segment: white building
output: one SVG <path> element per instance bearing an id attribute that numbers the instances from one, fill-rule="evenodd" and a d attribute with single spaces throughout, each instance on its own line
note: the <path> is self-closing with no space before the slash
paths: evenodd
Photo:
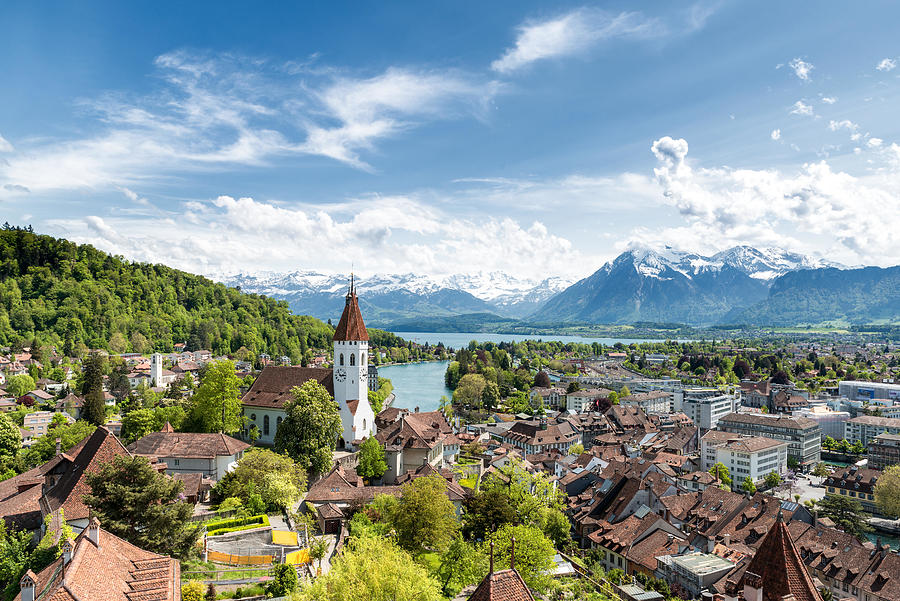
<path id="1" fill-rule="evenodd" d="M 702 431 L 713 429 L 717 427 L 719 419 L 737 410 L 740 405 L 740 397 L 738 392 L 737 394 L 720 394 L 713 396 L 690 396 L 686 394 L 682 404 L 682 410 L 694 423 Z"/>
<path id="2" fill-rule="evenodd" d="M 608 397 L 612 391 L 604 389 L 587 389 L 573 392 L 566 395 L 566 409 L 578 413 L 593 410 L 594 402 L 598 399 Z"/>
<path id="3" fill-rule="evenodd" d="M 844 437 L 851 445 L 859 441 L 865 446 L 877 436 L 884 433 L 895 434 L 900 434 L 900 419 L 896 418 L 891 418 L 871 416 L 860 416 L 849 420 L 844 424 L 845 428 Z"/>
<path id="4" fill-rule="evenodd" d="M 900 384 L 870 382 L 864 381 L 840 381 L 838 385 L 838 395 L 853 400 L 865 401 L 880 400 L 888 400 L 900 402 Z"/>
<path id="5" fill-rule="evenodd" d="M 727 467 L 731 475 L 733 488 L 738 490 L 748 476 L 755 482 L 762 480 L 766 475 L 774 471 L 781 475 L 785 474 L 787 470 L 788 443 L 764 437 L 743 437 L 730 441 L 716 448 L 716 463 L 721 463 Z"/>
<path id="6" fill-rule="evenodd" d="M 815 405 L 808 408 L 797 409 L 792 412 L 792 416 L 806 418 L 816 422 L 820 425 L 822 437 L 829 436 L 837 440 L 844 438 L 844 423 L 851 418 L 850 413 L 845 411 L 834 411 L 822 405 Z"/>

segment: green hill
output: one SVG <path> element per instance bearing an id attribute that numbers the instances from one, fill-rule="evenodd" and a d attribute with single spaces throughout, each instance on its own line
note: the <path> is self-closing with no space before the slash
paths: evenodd
<path id="1" fill-rule="evenodd" d="M 333 330 L 330 326 L 312 317 L 293 315 L 286 302 L 240 291 L 199 276 L 156 264 L 130 262 L 100 251 L 89 245 L 82 245 L 6 225 L 0 232 L 0 346 L 29 343 L 35 339 L 41 344 L 52 344 L 69 355 L 90 348 L 103 348 L 116 352 L 172 351 L 174 343 L 186 342 L 191 349 L 207 349 L 216 354 L 230 354 L 244 346 L 253 353 L 266 352 L 273 356 L 285 355 L 298 362 L 304 348 L 329 348 Z"/>

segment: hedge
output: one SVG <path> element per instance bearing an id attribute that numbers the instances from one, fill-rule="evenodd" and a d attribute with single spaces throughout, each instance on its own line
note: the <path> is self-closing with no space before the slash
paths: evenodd
<path id="1" fill-rule="evenodd" d="M 228 533 L 252 529 L 270 525 L 267 523 L 265 524 L 252 524 L 248 525 L 229 528 L 222 528 L 207 532 L 207 536 L 215 536 Z"/>
<path id="2" fill-rule="evenodd" d="M 259 515 L 252 516 L 245 518 L 220 520 L 212 521 L 206 523 L 207 532 L 210 533 L 217 531 L 250 525 L 251 528 L 263 526 L 270 526 L 268 516 L 264 514 Z M 248 528 L 239 528 L 243 530 Z"/>

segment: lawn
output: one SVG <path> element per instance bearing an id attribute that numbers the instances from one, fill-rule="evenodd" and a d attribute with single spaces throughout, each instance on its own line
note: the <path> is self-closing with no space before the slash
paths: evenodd
<path id="1" fill-rule="evenodd" d="M 432 574 L 436 573 L 440 565 L 440 554 L 433 552 L 425 552 L 418 555 L 416 559 L 418 563 L 424 566 Z"/>

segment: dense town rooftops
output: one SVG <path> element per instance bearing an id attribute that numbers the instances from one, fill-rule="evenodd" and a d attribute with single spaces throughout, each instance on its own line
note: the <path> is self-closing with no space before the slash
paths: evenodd
<path id="1" fill-rule="evenodd" d="M 325 368 L 267 366 L 262 371 L 242 399 L 243 405 L 253 407 L 281 409 L 286 402 L 292 399 L 291 389 L 309 380 L 316 380 L 328 390 L 329 394 L 334 395 L 333 382 L 333 370 Z"/>

